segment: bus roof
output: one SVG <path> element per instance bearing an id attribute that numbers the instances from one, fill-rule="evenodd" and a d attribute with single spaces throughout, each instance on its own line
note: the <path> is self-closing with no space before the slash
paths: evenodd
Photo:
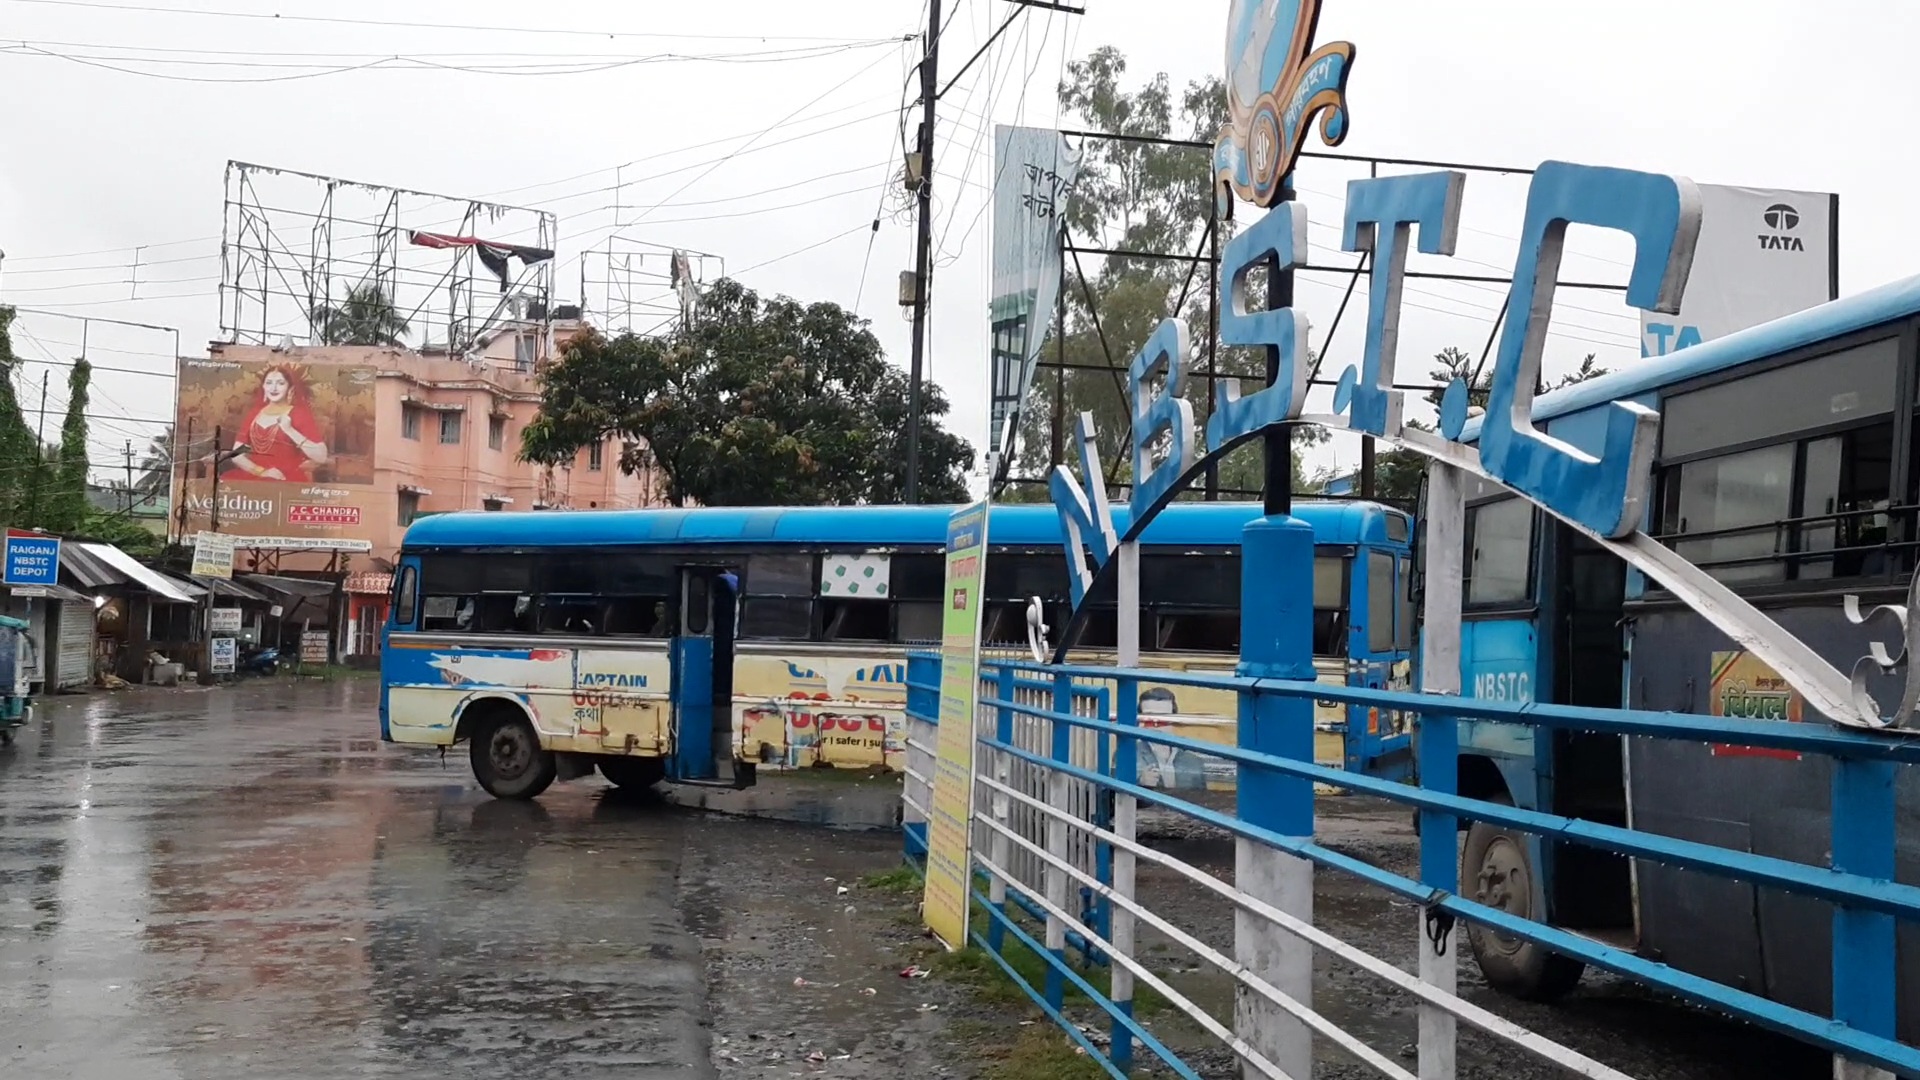
<path id="1" fill-rule="evenodd" d="M 402 546 L 407 549 L 446 547 L 603 547 L 629 544 L 782 543 L 937 545 L 944 543 L 951 506 L 864 506 L 856 507 L 727 508 L 508 512 L 463 511 L 422 518 L 410 525 Z M 1148 525 L 1143 541 L 1160 545 L 1239 545 L 1244 525 L 1262 514 L 1258 503 L 1175 503 Z M 1395 512 L 1377 503 L 1297 500 L 1293 512 L 1312 527 L 1319 544 L 1344 544 L 1385 540 L 1384 513 Z M 994 505 L 989 525 L 989 540 L 997 546 L 1047 546 L 1061 544 L 1062 532 L 1056 510 L 1049 504 Z M 1114 507 L 1116 529 L 1124 529 L 1131 516 L 1125 507 Z"/>
<path id="2" fill-rule="evenodd" d="M 1920 275 L 1807 309 L 1660 357 L 1640 360 L 1612 373 L 1537 398 L 1532 412 L 1536 423 L 1613 401 L 1630 400 L 1705 375 L 1712 374 L 1920 313 Z M 1462 434 L 1462 442 L 1472 442 L 1480 432 L 1481 418 L 1468 421 Z"/>

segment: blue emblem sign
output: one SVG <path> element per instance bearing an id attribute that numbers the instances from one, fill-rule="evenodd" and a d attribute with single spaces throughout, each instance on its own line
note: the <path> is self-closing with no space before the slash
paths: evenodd
<path id="1" fill-rule="evenodd" d="M 4 584 L 12 586 L 51 586 L 58 584 L 60 538 L 21 530 L 8 529 L 5 541 Z"/>
<path id="2" fill-rule="evenodd" d="M 1321 0 L 1233 0 L 1229 14 L 1226 59 L 1229 122 L 1217 136 L 1214 155 L 1215 176 L 1242 199 L 1267 208 L 1279 201 L 1283 178 L 1292 171 L 1310 124 L 1320 114 L 1322 138 L 1331 146 L 1342 142 L 1349 126 L 1344 91 L 1354 56 L 1353 44 L 1337 41 L 1310 53 Z"/>

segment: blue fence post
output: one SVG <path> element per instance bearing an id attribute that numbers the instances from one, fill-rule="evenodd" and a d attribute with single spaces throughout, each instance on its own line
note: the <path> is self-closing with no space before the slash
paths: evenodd
<path id="1" fill-rule="evenodd" d="M 1045 990 L 1048 1003 L 1057 1010 L 1064 1005 L 1065 979 L 1060 968 L 1066 963 L 1066 925 L 1057 912 L 1067 911 L 1069 878 L 1065 872 L 1049 863 L 1043 874 L 1048 909 L 1045 946 L 1059 964 L 1048 966 Z M 1070 764 L 1072 726 L 1058 720 L 1049 720 L 1049 759 L 1057 765 Z M 1056 859 L 1068 858 L 1068 824 L 1057 816 L 1048 815 L 1045 834 L 1048 853 Z M 1066 775 L 1056 769 L 1049 772 L 1046 783 L 1048 804 L 1058 812 L 1066 811 L 1069 805 L 1068 792 L 1070 781 Z M 1074 687 L 1070 676 L 1062 672 L 1053 677 L 1052 711 L 1069 715 L 1072 711 Z"/>
<path id="2" fill-rule="evenodd" d="M 1130 785 L 1138 783 L 1138 742 L 1122 734 L 1113 741 L 1113 775 L 1120 783 Z M 1134 954 L 1135 922 L 1132 912 L 1117 904 L 1111 913 L 1110 938 L 1116 955 L 1130 957 Z M 1116 681 L 1117 723 L 1126 730 L 1138 727 L 1138 680 L 1124 675 Z M 1122 847 L 1114 851 L 1111 884 L 1116 896 L 1132 900 L 1135 892 L 1136 855 Z M 1110 965 L 1111 999 L 1126 1018 L 1133 1015 L 1134 979 L 1131 971 L 1116 962 Z M 1128 841 L 1135 839 L 1137 819 L 1137 801 L 1132 795 L 1115 793 L 1112 832 Z M 1133 1055 L 1133 1034 L 1117 1016 L 1111 1023 L 1110 1058 L 1123 1073 L 1131 1070 Z"/>
<path id="3" fill-rule="evenodd" d="M 1895 916 L 1836 905 L 1833 916 L 1832 947 L 1833 1018 L 1859 1031 L 1888 1038 L 1895 1037 L 1896 965 Z M 1888 763 L 1836 758 L 1833 762 L 1831 862 L 1833 869 L 1887 881 L 1895 877 L 1896 827 L 1895 765 Z M 1835 1056 L 1835 1080 L 1860 1080 L 1892 1074 Z"/>
<path id="4" fill-rule="evenodd" d="M 1001 664 L 998 669 L 996 685 L 995 740 L 1002 745 L 1012 745 L 1015 725 L 1015 714 L 1010 706 L 1015 700 L 1017 673 L 1013 666 Z M 990 882 L 989 900 L 997 916 L 991 919 L 986 935 L 989 949 L 997 954 L 1004 950 L 1007 884 L 1003 876 L 995 873 Z M 1008 853 L 1012 846 L 1003 831 L 993 830 L 991 848 L 993 862 L 1003 870 L 1010 870 Z M 1003 792 L 994 791 L 987 810 L 1000 827 L 1005 828 L 1009 823 L 1009 801 Z M 992 774 L 999 783 L 1006 784 L 1011 781 L 1011 767 L 1007 754 L 995 749 L 992 753 Z M 977 761 L 977 767 L 986 763 Z"/>
<path id="5" fill-rule="evenodd" d="M 1307 523 L 1277 514 L 1248 524 L 1243 534 L 1240 676 L 1313 683 L 1312 630 L 1313 533 Z M 1313 698 L 1243 690 L 1238 716 L 1238 745 L 1242 749 L 1308 763 L 1314 760 Z M 1292 934 L 1247 911 L 1235 911 L 1235 957 L 1252 972 L 1305 1006 L 1312 1001 L 1313 948 Z M 1237 771 L 1237 813 L 1242 820 L 1284 836 L 1311 839 L 1314 819 L 1313 783 L 1243 763 Z M 1312 922 L 1313 864 L 1243 838 L 1236 841 L 1236 886 L 1304 921 Z M 1234 1031 L 1289 1076 L 1311 1076 L 1313 1034 L 1304 1024 L 1242 986 L 1237 991 Z"/>

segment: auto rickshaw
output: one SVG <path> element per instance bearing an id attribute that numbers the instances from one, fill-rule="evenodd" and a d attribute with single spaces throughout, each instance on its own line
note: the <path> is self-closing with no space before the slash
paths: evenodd
<path id="1" fill-rule="evenodd" d="M 32 648 L 29 623 L 17 618 L 0 616 L 0 746 L 11 745 L 15 737 L 15 730 L 29 722 L 32 712 L 31 700 Z"/>

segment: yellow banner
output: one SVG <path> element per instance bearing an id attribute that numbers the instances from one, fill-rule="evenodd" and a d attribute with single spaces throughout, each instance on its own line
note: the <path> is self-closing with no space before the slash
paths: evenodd
<path id="1" fill-rule="evenodd" d="M 938 738 L 930 820 L 923 916 L 926 924 L 949 949 L 963 949 L 968 941 L 968 919 L 971 893 L 970 826 L 973 786 L 973 756 L 978 690 L 978 644 L 981 624 L 988 517 L 986 501 L 955 512 L 948 523 Z"/>

